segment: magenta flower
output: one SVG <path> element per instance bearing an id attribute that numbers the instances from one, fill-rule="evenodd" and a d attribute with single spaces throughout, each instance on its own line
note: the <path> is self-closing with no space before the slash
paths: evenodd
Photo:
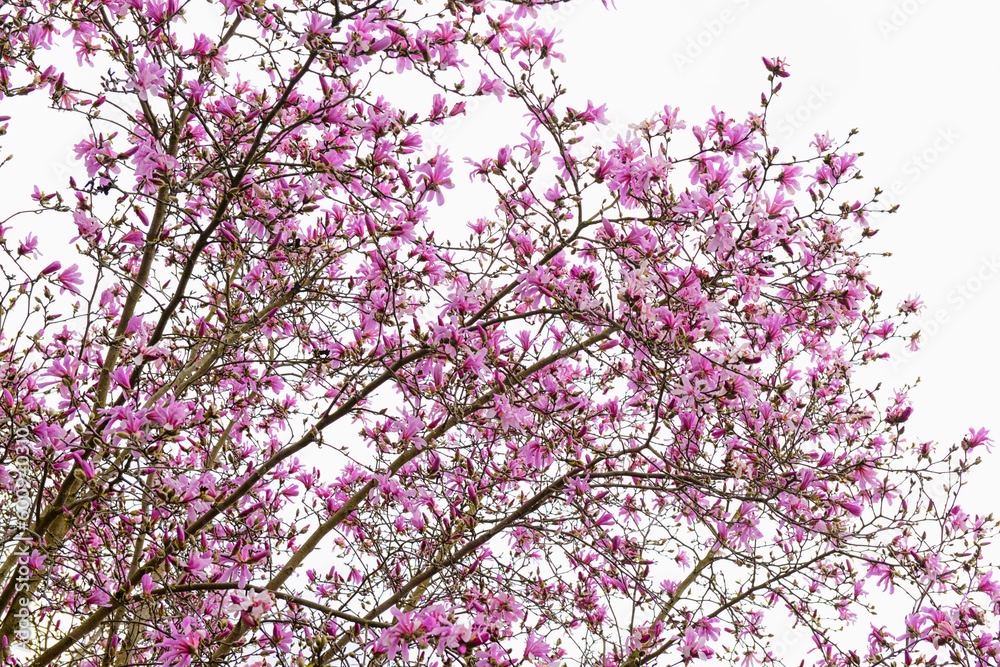
<path id="1" fill-rule="evenodd" d="M 164 428 L 170 430 L 177 430 L 189 414 L 189 410 L 186 404 L 175 400 L 172 394 L 162 403 L 151 410 L 148 415 L 149 420 L 160 425 Z"/>
<path id="2" fill-rule="evenodd" d="M 390 610 L 396 621 L 395 625 L 385 630 L 375 645 L 378 652 L 388 652 L 387 659 L 391 662 L 399 653 L 403 660 L 409 660 L 410 652 L 410 644 L 424 629 L 420 620 L 414 612 L 402 612 L 395 607 Z"/>
<path id="3" fill-rule="evenodd" d="M 167 637 L 157 645 L 165 650 L 160 659 L 161 664 L 173 667 L 187 667 L 192 664 L 192 660 L 197 654 L 200 641 L 207 635 L 203 629 L 191 630 L 192 622 L 191 618 L 185 618 L 182 623 L 182 627 L 179 631 L 174 624 L 170 622 L 171 636 Z"/>
<path id="4" fill-rule="evenodd" d="M 195 35 L 193 46 L 189 50 L 184 53 L 187 55 L 208 56 L 215 46 L 215 42 L 202 33 Z"/>
<path id="5" fill-rule="evenodd" d="M 831 139 L 828 132 L 821 135 L 817 133 L 814 138 L 810 145 L 815 147 L 818 154 L 822 154 L 831 148 L 833 144 L 833 139 Z"/>
<path id="6" fill-rule="evenodd" d="M 989 436 L 989 432 L 986 428 L 981 428 L 977 430 L 970 428 L 969 433 L 963 440 L 962 444 L 963 448 L 969 451 L 979 446 L 986 446 L 987 452 L 991 451 L 990 447 L 992 440 Z"/>
<path id="7" fill-rule="evenodd" d="M 133 230 L 121 238 L 121 242 L 138 247 L 142 247 L 145 243 L 145 236 L 140 230 Z"/>
<path id="8" fill-rule="evenodd" d="M 847 512 L 853 516 L 857 517 L 861 516 L 863 512 L 863 508 L 859 504 L 850 502 L 845 502 L 842 506 Z"/>
<path id="9" fill-rule="evenodd" d="M 39 275 L 42 276 L 49 275 L 55 272 L 60 270 L 62 265 L 59 261 L 54 261 L 47 266 L 41 271 Z"/>
<path id="10" fill-rule="evenodd" d="M 794 194 L 800 187 L 798 180 L 804 169 L 798 165 L 790 165 L 784 167 L 781 173 L 774 179 L 785 192 L 789 194 Z"/>
<path id="11" fill-rule="evenodd" d="M 24 563 L 33 570 L 40 570 L 47 557 L 36 549 L 33 549 L 31 554 Z"/>
<path id="12" fill-rule="evenodd" d="M 706 646 L 706 637 L 690 629 L 685 632 L 683 641 L 680 648 L 685 663 L 697 659 L 706 659 L 711 658 L 714 654 L 714 650 Z"/>
<path id="13" fill-rule="evenodd" d="M 130 391 L 132 388 L 130 382 L 130 374 L 127 368 L 118 368 L 111 372 L 111 379 L 119 386 L 126 390 Z"/>
<path id="14" fill-rule="evenodd" d="M 423 177 L 424 191 L 421 199 L 432 198 L 439 206 L 444 204 L 444 198 L 441 188 L 453 188 L 453 183 L 450 178 L 452 171 L 450 160 L 447 155 L 438 154 L 425 163 L 420 164 L 415 170 Z"/>
<path id="15" fill-rule="evenodd" d="M 136 65 L 136 72 L 132 79 L 128 84 L 129 90 L 135 91 L 141 100 L 147 100 L 150 94 L 156 97 L 160 93 L 162 86 L 166 85 L 166 81 L 163 77 L 167 72 L 166 68 L 159 66 L 142 58 Z"/>
<path id="16" fill-rule="evenodd" d="M 18 252 L 19 256 L 27 255 L 36 258 L 38 255 L 37 249 L 38 243 L 38 238 L 32 234 L 30 232 L 19 245 Z"/>
<path id="17" fill-rule="evenodd" d="M 988 571 L 980 577 L 978 584 L 978 590 L 982 591 L 994 597 L 1000 594 L 1000 582 L 995 581 L 992 579 L 993 575 L 993 571 Z"/>
<path id="18" fill-rule="evenodd" d="M 91 605 L 103 607 L 110 606 L 110 596 L 103 590 L 99 588 L 94 588 L 89 596 L 85 600 L 85 602 Z"/>
<path id="19" fill-rule="evenodd" d="M 787 69 L 787 64 L 784 59 L 776 58 L 771 59 L 764 56 L 762 59 L 768 71 L 777 76 L 784 78 L 789 76 Z"/>
<path id="20" fill-rule="evenodd" d="M 527 659 L 538 658 L 542 658 L 546 656 L 550 650 L 550 646 L 540 638 L 535 636 L 534 631 L 530 631 L 525 644 L 524 657 Z"/>
<path id="21" fill-rule="evenodd" d="M 77 286 L 85 283 L 80 272 L 77 264 L 73 264 L 72 266 L 62 271 L 56 279 L 60 284 L 60 295 L 67 290 L 79 296 L 80 292 Z"/>
<path id="22" fill-rule="evenodd" d="M 305 28 L 309 34 L 320 35 L 329 35 L 332 31 L 332 19 L 313 12 L 308 14 Z"/>

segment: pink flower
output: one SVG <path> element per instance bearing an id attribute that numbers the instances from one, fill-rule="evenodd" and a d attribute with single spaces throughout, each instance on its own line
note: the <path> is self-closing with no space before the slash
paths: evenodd
<path id="1" fill-rule="evenodd" d="M 167 400 L 151 410 L 148 415 L 149 420 L 160 425 L 164 428 L 170 430 L 177 430 L 186 418 L 189 413 L 189 409 L 185 403 L 176 401 L 173 396 L 169 396 Z"/>
<path id="2" fill-rule="evenodd" d="M 94 588 L 89 596 L 85 600 L 85 602 L 91 605 L 104 607 L 111 606 L 110 602 L 111 598 L 105 591 L 99 588 Z"/>
<path id="3" fill-rule="evenodd" d="M 329 35 L 332 31 L 332 20 L 317 13 L 310 13 L 307 17 L 305 29 L 307 33 L 314 35 Z"/>
<path id="4" fill-rule="evenodd" d="M 995 581 L 992 579 L 993 571 L 988 571 L 986 574 L 981 576 L 978 585 L 978 589 L 994 597 L 1000 594 L 1000 582 Z"/>
<path id="5" fill-rule="evenodd" d="M 592 102 L 588 99 L 587 108 L 583 111 L 575 112 L 577 111 L 569 110 L 575 115 L 575 119 L 585 123 L 591 123 L 605 125 L 609 122 L 606 117 L 606 105 L 595 107 Z"/>
<path id="6" fill-rule="evenodd" d="M 30 232 L 19 245 L 18 252 L 19 256 L 29 255 L 33 258 L 37 258 L 38 254 L 37 250 L 38 238 L 32 234 Z"/>
<path id="7" fill-rule="evenodd" d="M 535 636 L 534 631 L 530 631 L 525 644 L 524 656 L 526 659 L 546 657 L 551 647 L 545 641 Z"/>
<path id="8" fill-rule="evenodd" d="M 857 517 L 861 516 L 863 512 L 863 508 L 856 503 L 846 502 L 842 506 L 847 512 L 853 516 Z"/>
<path id="9" fill-rule="evenodd" d="M 129 89 L 135 91 L 140 99 L 144 101 L 148 99 L 149 93 L 156 97 L 160 93 L 162 86 L 166 85 L 166 81 L 163 77 L 167 72 L 166 68 L 161 67 L 142 58 L 138 63 L 136 67 L 136 72 L 129 84 Z"/>
<path id="10" fill-rule="evenodd" d="M 110 375 L 111 379 L 119 386 L 126 390 L 131 390 L 130 379 L 130 374 L 127 368 L 116 368 Z"/>
<path id="11" fill-rule="evenodd" d="M 522 447 L 519 453 L 521 460 L 528 465 L 542 470 L 546 469 L 552 464 L 553 460 L 550 452 L 536 439 L 532 439 Z"/>
<path id="12" fill-rule="evenodd" d="M 987 452 L 991 451 L 990 447 L 992 440 L 989 436 L 989 432 L 986 428 L 981 428 L 977 431 L 970 427 L 969 434 L 963 439 L 962 446 L 964 450 L 969 451 L 981 445 L 986 447 Z"/>
<path id="13" fill-rule="evenodd" d="M 95 475 L 95 471 L 90 461 L 83 457 L 84 452 L 79 451 L 69 452 L 69 458 L 73 460 L 83 473 L 87 480 L 93 479 Z"/>
<path id="14" fill-rule="evenodd" d="M 490 77 L 485 73 L 480 72 L 481 80 L 476 92 L 477 95 L 490 94 L 495 95 L 498 100 L 502 100 L 508 88 L 502 79 L 494 79 Z"/>
<path id="15" fill-rule="evenodd" d="M 932 625 L 925 634 L 935 648 L 939 648 L 948 643 L 957 636 L 956 626 L 952 617 L 948 615 L 942 610 L 928 607 L 923 607 L 921 611 L 924 618 L 931 621 Z"/>
<path id="16" fill-rule="evenodd" d="M 915 295 L 907 298 L 898 307 L 900 314 L 915 314 L 924 309 L 925 305 L 919 297 Z"/>
<path id="17" fill-rule="evenodd" d="M 714 651 L 706 646 L 706 637 L 690 629 L 686 632 L 680 648 L 684 661 L 688 662 L 695 659 L 706 659 L 710 658 L 714 655 Z"/>
<path id="18" fill-rule="evenodd" d="M 214 42 L 203 34 L 197 34 L 194 39 L 194 44 L 189 50 L 185 52 L 185 55 L 190 55 L 194 54 L 200 56 L 207 56 L 215 46 Z"/>
<path id="19" fill-rule="evenodd" d="M 191 574 L 200 579 L 208 578 L 205 570 L 213 561 L 210 555 L 194 553 L 189 559 L 184 569 Z"/>
<path id="20" fill-rule="evenodd" d="M 810 145 L 815 147 L 818 154 L 822 154 L 831 148 L 833 144 L 833 141 L 830 137 L 828 132 L 821 135 L 817 133 L 814 138 Z"/>
<path id="21" fill-rule="evenodd" d="M 142 247 L 145 243 L 145 235 L 140 231 L 134 229 L 124 236 L 122 237 L 121 242 L 123 243 L 132 245 L 138 247 Z"/>
<path id="22" fill-rule="evenodd" d="M 224 55 L 227 47 L 225 46 L 218 48 L 214 42 L 203 34 L 197 34 L 195 38 L 194 44 L 191 49 L 185 52 L 185 55 L 195 55 L 200 64 L 208 64 L 209 68 L 216 74 L 220 76 L 226 76 L 228 73 L 225 67 L 225 62 Z"/>
<path id="23" fill-rule="evenodd" d="M 116 174 L 120 172 L 120 168 L 116 165 L 116 160 L 121 156 L 113 149 L 110 141 L 102 136 L 100 138 L 90 135 L 89 137 L 81 141 L 74 146 L 74 150 L 77 159 L 83 161 L 87 169 L 88 176 L 93 177 L 105 167 L 107 173 Z"/>
<path id="24" fill-rule="evenodd" d="M 41 553 L 37 549 L 33 549 L 31 554 L 26 561 L 25 564 L 33 570 L 39 570 L 42 566 L 47 557 L 47 556 Z"/>
<path id="25" fill-rule="evenodd" d="M 227 14 L 239 13 L 242 8 L 244 4 L 246 4 L 247 0 L 222 0 L 222 4 L 227 8 Z"/>
<path id="26" fill-rule="evenodd" d="M 887 410 L 885 421 L 887 425 L 894 425 L 902 423 L 908 420 L 913 411 L 913 408 L 909 406 L 895 406 Z"/>
<path id="27" fill-rule="evenodd" d="M 787 64 L 782 58 L 775 58 L 771 59 L 764 57 L 762 60 L 769 72 L 779 77 L 785 78 L 789 76 L 787 69 Z"/>
<path id="28" fill-rule="evenodd" d="M 164 2 L 161 0 L 147 0 L 146 11 L 146 15 L 154 25 L 162 23 L 175 15 L 178 11 L 178 0 L 168 0 Z"/>
<path id="29" fill-rule="evenodd" d="M 401 654 L 403 660 L 409 660 L 409 643 L 423 633 L 422 623 L 415 612 L 402 612 L 395 607 L 390 611 L 396 620 L 396 624 L 385 630 L 375 645 L 376 651 L 380 653 L 387 652 L 387 660 L 392 661 L 397 654 Z"/>
<path id="30" fill-rule="evenodd" d="M 73 212 L 73 218 L 78 230 L 78 236 L 71 239 L 71 243 L 81 238 L 97 243 L 101 242 L 102 238 L 100 222 L 95 217 L 87 215 L 84 211 L 79 209 Z"/>
<path id="31" fill-rule="evenodd" d="M 28 28 L 26 32 L 29 44 L 34 48 L 40 48 L 49 49 L 53 44 L 53 34 L 59 34 L 53 27 L 51 23 L 34 23 Z"/>
<path id="32" fill-rule="evenodd" d="M 450 177 L 453 170 L 450 166 L 450 158 L 446 155 L 437 154 L 426 163 L 420 164 L 415 170 L 423 177 L 424 191 L 421 199 L 432 198 L 439 206 L 444 204 L 444 196 L 440 189 L 454 187 Z"/>
<path id="33" fill-rule="evenodd" d="M 39 276 L 49 275 L 55 272 L 60 270 L 62 265 L 59 261 L 54 261 L 47 266 L 40 272 Z"/>
<path id="34" fill-rule="evenodd" d="M 33 192 L 31 196 L 31 200 L 37 201 L 44 204 L 57 195 L 53 194 L 47 194 L 40 190 L 36 184 L 33 188 Z"/>
<path id="35" fill-rule="evenodd" d="M 170 625 L 171 636 L 158 643 L 158 647 L 165 649 L 160 659 L 161 664 L 173 667 L 187 667 L 192 664 L 192 658 L 196 656 L 200 640 L 207 636 L 203 629 L 191 630 L 192 622 L 191 618 L 185 618 L 182 623 L 182 627 L 179 631 L 171 620 Z"/>
<path id="36" fill-rule="evenodd" d="M 794 203 L 792 200 L 785 198 L 783 193 L 779 190 L 775 194 L 773 198 L 769 198 L 765 196 L 764 200 L 767 213 L 769 218 L 776 218 L 781 216 L 784 209 L 791 207 Z"/>
<path id="37" fill-rule="evenodd" d="M 78 265 L 75 264 L 61 272 L 56 280 L 60 283 L 60 295 L 67 290 L 79 296 L 80 292 L 77 286 L 84 283 L 82 276 L 78 269 Z"/>
<path id="38" fill-rule="evenodd" d="M 73 42 L 77 54 L 78 64 L 82 66 L 85 60 L 89 65 L 93 66 L 91 59 L 92 55 L 100 50 L 99 41 L 100 41 L 98 28 L 93 23 L 85 22 L 81 22 L 73 24 Z"/>
<path id="39" fill-rule="evenodd" d="M 803 167 L 796 165 L 789 165 L 784 167 L 781 173 L 774 179 L 786 193 L 792 194 L 800 188 L 797 178 L 803 173 Z"/>

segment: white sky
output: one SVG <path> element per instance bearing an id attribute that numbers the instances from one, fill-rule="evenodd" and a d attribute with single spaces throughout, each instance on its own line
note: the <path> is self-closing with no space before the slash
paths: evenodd
<path id="1" fill-rule="evenodd" d="M 563 27 L 567 60 L 562 81 L 572 92 L 610 103 L 615 116 L 635 121 L 671 103 L 690 124 L 704 122 L 713 104 L 736 118 L 757 107 L 766 82 L 760 55 L 786 57 L 792 71 L 770 116 L 772 137 L 786 152 L 804 156 L 811 133 L 827 131 L 840 140 L 855 126 L 854 149 L 866 152 L 860 163 L 867 187 L 895 188 L 899 212 L 871 222 L 880 232 L 871 245 L 894 254 L 872 266 L 874 281 L 884 289 L 888 308 L 913 292 L 924 299 L 922 350 L 877 372 L 888 387 L 922 379 L 913 393 L 915 413 L 906 427 L 910 438 L 939 441 L 943 447 L 960 440 L 969 427 L 988 427 L 1000 443 L 1000 420 L 996 419 L 1000 358 L 995 351 L 1000 319 L 1000 217 L 988 200 L 995 168 L 987 144 L 992 118 L 1000 100 L 997 87 L 1000 53 L 994 30 L 1000 22 L 1000 4 L 991 2 L 887 1 L 719 0 L 685 4 L 677 1 L 617 0 L 618 11 L 606 12 L 597 3 L 568 17 Z M 1000 444 L 967 489 L 966 507 L 981 513 L 993 512 L 997 495 L 990 485 L 1000 472 Z M 775 628 L 776 639 L 796 654 L 809 646 L 807 635 Z"/>
<path id="2" fill-rule="evenodd" d="M 760 95 L 768 86 L 761 56 L 778 56 L 790 62 L 790 75 L 769 114 L 771 138 L 786 154 L 813 155 L 808 143 L 816 131 L 843 141 L 852 127 L 860 130 L 851 147 L 866 154 L 858 161 L 865 178 L 852 193 L 869 196 L 876 185 L 886 191 L 882 202 L 901 204 L 898 213 L 872 218 L 872 226 L 881 230 L 867 247 L 893 256 L 872 262 L 873 281 L 884 289 L 884 308 L 891 311 L 904 297 L 919 293 L 926 305 L 917 328 L 922 329 L 921 350 L 872 369 L 887 388 L 922 380 L 911 394 L 916 409 L 907 426 L 908 435 L 917 441 L 937 440 L 943 447 L 958 442 L 970 427 L 991 429 L 1000 443 L 1000 423 L 996 416 L 1000 356 L 992 352 L 1000 322 L 1000 216 L 988 202 L 992 154 L 984 149 L 1000 98 L 997 85 L 1000 55 L 994 32 L 1000 21 L 1000 3 L 974 2 L 842 0 L 836 3 L 787 0 L 712 0 L 684 3 L 673 0 L 617 0 L 617 10 L 606 11 L 598 0 L 582 0 L 540 20 L 561 31 L 566 62 L 555 64 L 571 105 L 582 107 L 588 99 L 608 103 L 611 125 L 603 129 L 608 140 L 670 103 L 690 125 L 704 123 L 713 105 L 738 119 L 759 108 Z M 503 143 L 515 143 L 522 126 L 497 124 L 487 103 L 441 135 L 456 158 L 469 154 L 482 158 Z M 993 510 L 988 484 L 1000 470 L 1000 444 L 994 457 L 982 466 L 968 492 L 970 507 L 984 514 Z M 492 203 L 453 190 L 444 217 L 473 218 L 490 213 Z M 467 183 L 464 165 L 456 165 L 456 183 Z"/>

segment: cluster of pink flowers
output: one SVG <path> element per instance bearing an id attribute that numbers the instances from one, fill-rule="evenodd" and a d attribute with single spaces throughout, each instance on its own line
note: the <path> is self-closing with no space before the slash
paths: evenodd
<path id="1" fill-rule="evenodd" d="M 858 153 L 826 134 L 814 135 L 815 156 L 787 160 L 767 141 L 768 113 L 790 70 L 783 58 L 767 58 L 763 110 L 740 117 L 716 109 L 699 125 L 668 106 L 604 144 L 593 144 L 594 126 L 609 124 L 606 104 L 574 101 L 552 77 L 561 37 L 539 17 L 557 0 L 428 0 L 420 13 L 406 2 L 219 2 L 196 8 L 174 0 L 10 1 L 1 10 L 0 97 L 44 91 L 55 107 L 82 114 L 94 130 L 74 146 L 81 167 L 65 192 L 33 194 L 39 211 L 72 219 L 82 259 L 65 269 L 44 240 L 14 220 L 0 230 L 8 289 L 0 317 L 0 397 L 28 466 L 0 457 L 0 513 L 25 547 L 31 614 L 50 634 L 34 642 L 16 637 L 14 621 L 26 614 L 16 567 L 0 568 L 0 632 L 33 654 L 25 664 L 347 665 L 367 655 L 384 662 L 497 666 L 717 661 L 759 666 L 772 660 L 767 620 L 784 612 L 811 634 L 814 664 L 997 663 L 1000 585 L 981 555 L 996 525 L 963 509 L 956 494 L 992 440 L 986 429 L 972 429 L 947 451 L 904 435 L 915 408 L 904 388 L 892 394 L 861 388 L 854 371 L 919 340 L 905 320 L 923 306 L 912 296 L 888 316 L 867 271 L 864 247 L 883 208 L 858 190 Z M 466 122 L 467 98 L 493 95 L 524 120 L 521 137 L 461 162 L 433 143 L 427 130 Z M 841 644 L 835 627 L 865 618 L 867 588 L 913 603 L 908 615 L 868 632 L 868 652 Z M 440 207 L 466 175 L 496 201 L 492 214 L 468 223 L 467 239 L 435 221 Z M 420 77 L 429 85 L 406 100 L 388 96 L 397 78 Z M 64 44 L 78 57 L 61 69 L 40 59 Z M 107 71 L 101 90 L 87 91 L 77 70 Z"/>

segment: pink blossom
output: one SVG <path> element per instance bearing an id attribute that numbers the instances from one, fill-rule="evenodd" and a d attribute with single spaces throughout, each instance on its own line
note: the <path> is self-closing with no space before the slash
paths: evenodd
<path id="1" fill-rule="evenodd" d="M 82 66 L 84 60 L 89 65 L 93 66 L 91 56 L 100 50 L 99 39 L 100 34 L 96 25 L 87 21 L 82 21 L 73 25 L 73 42 L 77 55 L 78 64 Z"/>
<path id="2" fill-rule="evenodd" d="M 685 662 L 698 659 L 706 659 L 711 658 L 714 654 L 714 650 L 709 648 L 706 644 L 707 637 L 690 629 L 685 632 L 680 648 L 682 657 Z"/>
<path id="3" fill-rule="evenodd" d="M 803 167 L 799 165 L 789 165 L 782 168 L 781 173 L 774 179 L 786 193 L 793 194 L 801 188 L 798 179 L 801 175 L 803 171 Z"/>
<path id="4" fill-rule="evenodd" d="M 764 57 L 762 59 L 765 66 L 772 74 L 784 78 L 789 76 L 787 69 L 787 64 L 784 59 L 778 58 L 770 58 Z"/>
<path id="5" fill-rule="evenodd" d="M 26 32 L 27 39 L 32 48 L 39 48 L 48 49 L 52 47 L 53 43 L 53 36 L 59 32 L 48 22 L 43 23 L 35 23 L 29 26 Z"/>
<path id="6" fill-rule="evenodd" d="M 38 242 L 38 238 L 30 233 L 19 243 L 18 252 L 18 256 L 25 256 L 25 255 L 36 258 L 40 255 L 37 250 Z"/>
<path id="7" fill-rule="evenodd" d="M 1000 593 L 1000 582 L 994 581 L 993 578 L 994 571 L 990 570 L 980 577 L 977 586 L 979 590 L 987 593 L 992 597 L 997 597 Z"/>
<path id="8" fill-rule="evenodd" d="M 136 247 L 141 247 L 145 245 L 145 236 L 141 231 L 133 229 L 121 238 L 120 242 L 126 244 L 132 245 Z"/>
<path id="9" fill-rule="evenodd" d="M 182 622 L 181 629 L 177 628 L 173 621 L 169 622 L 169 634 L 156 645 L 163 650 L 160 660 L 162 664 L 168 667 L 187 667 L 191 665 L 193 660 L 198 654 L 198 650 L 201 640 L 205 638 L 207 633 L 202 629 L 193 629 L 194 621 L 189 617 L 185 617 Z"/>
<path id="10" fill-rule="evenodd" d="M 189 413 L 188 407 L 184 402 L 178 401 L 177 402 L 172 395 L 148 412 L 148 416 L 149 420 L 164 427 L 165 429 L 174 430 L 179 428 L 187 417 Z"/>
<path id="11" fill-rule="evenodd" d="M 248 0 L 221 0 L 222 4 L 227 8 L 227 14 L 238 14 L 242 9 Z"/>
<path id="12" fill-rule="evenodd" d="M 923 310 L 925 306 L 921 299 L 917 296 L 910 296 L 901 303 L 898 308 L 900 314 L 916 314 Z"/>
<path id="13" fill-rule="evenodd" d="M 444 198 L 441 188 L 453 188 L 453 183 L 449 177 L 453 170 L 450 166 L 450 159 L 447 155 L 439 154 L 428 161 L 417 166 L 416 171 L 421 174 L 424 191 L 421 199 L 431 198 L 440 206 L 444 204 Z"/>
<path id="14" fill-rule="evenodd" d="M 47 557 L 36 549 L 32 549 L 31 555 L 26 559 L 25 564 L 33 570 L 37 570 L 41 569 Z"/>
<path id="15" fill-rule="evenodd" d="M 56 279 L 60 284 L 60 295 L 67 290 L 78 295 L 81 293 L 77 286 L 84 284 L 83 275 L 79 272 L 77 263 L 62 271 Z"/>
<path id="16" fill-rule="evenodd" d="M 58 261 L 54 261 L 48 265 L 40 272 L 39 276 L 49 275 L 61 269 L 61 263 Z"/>
<path id="17" fill-rule="evenodd" d="M 111 598 L 103 589 L 94 587 L 91 591 L 90 595 L 85 599 L 86 603 L 94 606 L 105 607 L 111 606 Z"/>
<path id="18" fill-rule="evenodd" d="M 387 653 L 387 660 L 392 661 L 399 654 L 404 661 L 410 659 L 410 642 L 415 642 L 418 638 L 426 633 L 428 629 L 433 630 L 433 626 L 429 628 L 424 627 L 423 618 L 415 612 L 403 612 L 394 607 L 390 612 L 396 621 L 393 626 L 383 631 L 375 646 L 377 651 Z"/>
<path id="19" fill-rule="evenodd" d="M 830 138 L 828 132 L 821 135 L 817 133 L 814 138 L 810 145 L 815 147 L 818 154 L 822 154 L 829 150 L 833 144 L 833 140 Z"/>
<path id="20" fill-rule="evenodd" d="M 136 71 L 129 83 L 129 89 L 135 91 L 138 97 L 142 100 L 148 100 L 149 95 L 158 96 L 162 88 L 167 83 L 163 76 L 167 73 L 167 69 L 145 59 L 140 59 L 136 65 Z"/>
<path id="21" fill-rule="evenodd" d="M 991 451 L 992 440 L 989 436 L 989 432 L 986 428 L 981 428 L 977 430 L 970 428 L 969 433 L 963 440 L 962 445 L 965 450 L 970 451 L 979 446 L 984 446 L 987 452 Z"/>
<path id="22" fill-rule="evenodd" d="M 530 631 L 525 643 L 524 655 L 525 659 L 543 658 L 547 655 L 550 649 L 549 644 L 544 641 L 539 637 L 536 637 L 534 631 Z"/>

